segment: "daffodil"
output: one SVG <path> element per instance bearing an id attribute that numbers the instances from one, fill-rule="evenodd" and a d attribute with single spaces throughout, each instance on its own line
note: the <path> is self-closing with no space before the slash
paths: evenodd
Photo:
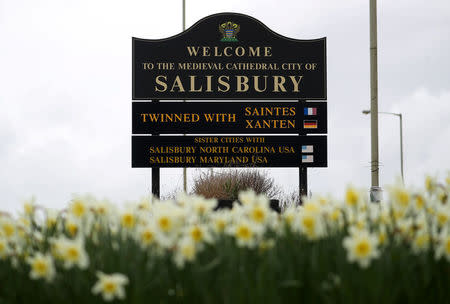
<path id="1" fill-rule="evenodd" d="M 245 205 L 247 206 L 243 207 L 247 209 L 248 218 L 255 223 L 258 224 L 262 225 L 267 222 L 268 219 L 271 211 L 268 204 L 264 204 L 260 203 L 261 204 L 255 204 Z"/>
<path id="2" fill-rule="evenodd" d="M 15 223 L 16 227 L 16 235 L 20 235 L 21 237 L 25 236 L 22 234 L 26 233 L 30 233 L 32 231 L 32 227 L 30 217 L 26 216 L 19 216 L 19 217 Z"/>
<path id="3" fill-rule="evenodd" d="M 411 198 L 411 196 L 407 190 L 403 188 L 397 188 L 399 189 L 395 189 L 392 196 L 391 197 L 395 203 L 396 203 L 403 208 L 406 208 L 410 206 Z"/>
<path id="4" fill-rule="evenodd" d="M 207 213 L 212 211 L 217 205 L 217 200 L 215 199 L 207 199 L 200 196 L 195 196 L 191 198 L 190 204 L 192 204 L 192 207 L 195 213 L 200 216 L 206 215 Z"/>
<path id="5" fill-rule="evenodd" d="M 210 215 L 210 220 L 213 231 L 218 234 L 223 233 L 229 224 L 231 220 L 231 213 L 228 211 L 223 211 L 225 210 L 219 211 L 219 210 Z"/>
<path id="6" fill-rule="evenodd" d="M 194 261 L 196 256 L 197 250 L 195 242 L 190 238 L 185 237 L 187 238 L 183 238 L 178 242 L 174 256 L 174 261 L 177 267 L 182 268 L 183 268 L 186 262 L 190 262 Z"/>
<path id="7" fill-rule="evenodd" d="M 378 244 L 378 239 L 376 235 L 371 234 L 365 230 L 354 230 L 349 236 L 345 237 L 343 241 L 343 245 L 347 252 L 347 258 L 349 262 L 356 262 L 363 268 L 367 268 L 370 264 L 371 261 L 379 256 L 379 252 L 377 248 Z"/>
<path id="8" fill-rule="evenodd" d="M 420 232 L 416 234 L 412 242 L 412 251 L 416 254 L 418 254 L 427 250 L 428 250 L 430 243 L 431 238 L 430 237 L 429 233 L 426 231 L 420 231 Z"/>
<path id="9" fill-rule="evenodd" d="M 35 199 L 33 196 L 31 199 L 25 200 L 23 204 L 24 214 L 29 217 L 30 216 L 32 216 L 34 212 L 36 207 L 35 204 Z"/>
<path id="10" fill-rule="evenodd" d="M 47 230 L 49 230 L 55 228 L 57 224 L 58 214 L 57 210 L 51 209 L 47 209 L 46 212 L 45 226 Z"/>
<path id="11" fill-rule="evenodd" d="M 137 204 L 137 208 L 140 210 L 147 211 L 151 211 L 152 203 L 154 199 L 154 197 L 152 196 L 146 196 L 148 197 L 143 197 L 139 200 Z"/>
<path id="12" fill-rule="evenodd" d="M 238 198 L 240 202 L 244 205 L 251 204 L 255 203 L 258 199 L 258 196 L 255 191 L 251 190 L 245 190 L 247 191 L 242 191 L 238 194 Z"/>
<path id="13" fill-rule="evenodd" d="M 77 265 L 81 269 L 86 269 L 89 264 L 89 259 L 88 255 L 85 250 L 84 246 L 84 242 L 82 238 L 78 237 L 77 239 L 71 240 L 64 238 L 57 239 L 54 243 L 55 256 L 63 261 L 64 268 L 69 269 Z"/>
<path id="14" fill-rule="evenodd" d="M 157 232 L 155 226 L 152 224 L 147 224 L 147 225 L 139 227 L 137 233 L 137 239 L 143 248 L 147 247 L 153 244 L 157 241 Z"/>
<path id="15" fill-rule="evenodd" d="M 0 237 L 2 234 L 5 238 L 10 239 L 14 237 L 17 229 L 16 224 L 11 218 L 7 217 L 0 217 Z"/>
<path id="16" fill-rule="evenodd" d="M 384 225 L 380 225 L 378 229 L 378 244 L 381 246 L 386 245 L 388 242 L 388 237 L 387 233 L 386 228 Z"/>
<path id="17" fill-rule="evenodd" d="M 156 219 L 157 227 L 162 231 L 166 233 L 171 231 L 174 225 L 174 218 L 167 214 L 161 214 L 156 217 Z"/>
<path id="18" fill-rule="evenodd" d="M 102 200 L 94 201 L 91 207 L 92 207 L 94 214 L 101 218 L 105 219 L 110 215 L 115 212 L 115 208 L 114 207 L 108 200 L 104 199 Z"/>
<path id="19" fill-rule="evenodd" d="M 331 202 L 331 198 L 329 197 L 321 196 L 317 196 L 319 197 L 315 197 L 315 199 L 319 204 L 320 205 L 323 207 L 328 206 Z"/>
<path id="20" fill-rule="evenodd" d="M 298 224 L 302 233 L 307 236 L 307 238 L 311 240 L 315 240 L 323 236 L 325 232 L 323 219 L 321 214 L 315 211 L 310 211 L 302 210 L 298 217 Z"/>
<path id="21" fill-rule="evenodd" d="M 449 193 L 442 188 L 438 188 L 438 190 L 436 192 L 436 196 L 438 200 L 441 204 L 447 205 L 449 201 Z"/>
<path id="22" fill-rule="evenodd" d="M 103 298 L 103 300 L 108 302 L 112 301 L 116 298 L 122 300 L 126 297 L 125 291 L 125 287 L 129 282 L 128 278 L 124 275 L 119 273 L 107 274 L 100 272 L 96 273 L 98 280 L 92 288 L 92 292 L 94 295 L 101 294 Z"/>
<path id="23" fill-rule="evenodd" d="M 447 225 L 450 221 L 450 207 L 448 204 L 444 205 L 439 204 L 436 208 L 434 216 L 435 216 L 435 219 L 439 227 L 443 227 Z"/>
<path id="24" fill-rule="evenodd" d="M 172 202 L 168 202 L 160 203 L 154 205 L 153 212 L 153 216 L 156 227 L 159 231 L 165 234 L 169 234 L 177 232 L 177 229 L 182 226 L 185 216 L 185 209 L 177 206 Z"/>
<path id="25" fill-rule="evenodd" d="M 261 226 L 253 223 L 246 219 L 241 219 L 228 228 L 229 233 L 233 235 L 235 238 L 238 246 L 243 247 L 247 247 L 252 248 L 257 245 L 257 241 L 260 236 L 262 232 Z"/>
<path id="26" fill-rule="evenodd" d="M 81 223 L 79 219 L 75 217 L 71 216 L 68 216 L 65 220 L 64 225 L 67 232 L 71 237 L 75 237 L 79 233 L 81 225 Z"/>
<path id="27" fill-rule="evenodd" d="M 87 199 L 79 196 L 76 196 L 71 202 L 69 205 L 69 213 L 75 217 L 76 218 L 80 219 L 87 215 L 89 207 Z"/>
<path id="28" fill-rule="evenodd" d="M 30 279 L 44 279 L 49 282 L 53 280 L 56 274 L 56 273 L 52 257 L 48 254 L 44 255 L 40 252 L 36 252 L 32 257 L 27 258 L 27 262 L 30 266 L 31 269 L 30 274 Z"/>
<path id="29" fill-rule="evenodd" d="M 412 238 L 414 234 L 414 224 L 413 219 L 408 217 L 409 218 L 405 218 L 399 219 L 396 223 L 396 227 L 398 232 L 399 232 L 398 236 L 400 236 L 397 240 L 400 241 L 402 240 L 402 237 L 408 239 Z"/>
<path id="30" fill-rule="evenodd" d="M 341 212 L 340 208 L 333 208 L 328 214 L 328 218 L 331 223 L 337 223 L 342 221 L 342 210 Z"/>
<path id="31" fill-rule="evenodd" d="M 414 209 L 418 212 L 424 210 L 426 206 L 426 201 L 424 195 L 420 194 L 416 194 L 413 198 L 414 205 L 413 203 Z"/>
<path id="32" fill-rule="evenodd" d="M 186 192 L 179 192 L 176 196 L 176 202 L 179 206 L 184 207 L 185 207 L 191 204 L 189 203 L 191 202 L 192 196 L 187 194 Z"/>
<path id="33" fill-rule="evenodd" d="M 187 236 L 192 239 L 193 242 L 197 244 L 205 242 L 210 243 L 212 242 L 212 237 L 210 232 L 207 226 L 203 224 L 195 224 L 188 227 L 187 228 Z"/>
<path id="34" fill-rule="evenodd" d="M 366 200 L 365 197 L 364 192 L 351 186 L 349 186 L 346 191 L 345 198 L 345 205 L 351 208 L 357 208 L 363 206 Z"/>
<path id="35" fill-rule="evenodd" d="M 282 213 L 282 217 L 287 226 L 291 228 L 291 229 L 295 226 L 294 224 L 297 220 L 298 215 L 299 213 L 297 208 L 293 206 L 291 206 Z"/>
<path id="36" fill-rule="evenodd" d="M 313 214 L 318 214 L 322 212 L 324 206 L 322 205 L 316 200 L 309 199 L 305 198 L 304 201 L 303 205 L 300 208 L 302 213 L 303 211 L 305 212 Z"/>
<path id="37" fill-rule="evenodd" d="M 443 230 L 440 234 L 438 240 L 438 245 L 437 245 L 435 253 L 436 259 L 441 259 L 439 258 L 445 257 L 450 263 L 450 234 L 449 234 L 447 229 L 443 229 Z"/>
<path id="38" fill-rule="evenodd" d="M 1 236 L 0 237 L 0 260 L 5 258 L 11 254 L 12 252 L 12 250 L 7 239 Z"/>
<path id="39" fill-rule="evenodd" d="M 134 210 L 125 210 L 120 216 L 120 222 L 122 227 L 129 230 L 134 228 L 136 225 L 136 223 L 137 219 Z"/>

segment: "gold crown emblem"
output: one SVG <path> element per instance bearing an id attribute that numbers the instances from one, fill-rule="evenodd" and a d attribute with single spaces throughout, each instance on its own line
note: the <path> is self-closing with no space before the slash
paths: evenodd
<path id="1" fill-rule="evenodd" d="M 224 37 L 220 40 L 223 42 L 236 42 L 238 41 L 236 37 L 236 36 L 240 29 L 240 25 L 237 24 L 231 21 L 226 22 L 219 25 L 219 30 L 223 36 Z"/>

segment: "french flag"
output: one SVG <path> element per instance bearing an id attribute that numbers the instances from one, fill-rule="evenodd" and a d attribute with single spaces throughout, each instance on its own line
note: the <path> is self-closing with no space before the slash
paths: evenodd
<path id="1" fill-rule="evenodd" d="M 304 115 L 307 116 L 313 115 L 317 115 L 317 108 L 313 107 L 315 108 L 309 107 L 305 107 L 304 110 Z"/>

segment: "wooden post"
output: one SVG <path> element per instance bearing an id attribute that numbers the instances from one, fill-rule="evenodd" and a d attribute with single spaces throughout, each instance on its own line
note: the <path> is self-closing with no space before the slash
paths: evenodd
<path id="1" fill-rule="evenodd" d="M 152 172 L 152 177 L 151 181 L 152 185 L 152 194 L 158 198 L 160 198 L 160 168 L 153 168 L 153 166 L 151 170 Z M 152 136 L 159 136 L 159 133 L 152 133 Z M 159 102 L 159 100 L 152 100 L 152 102 Z"/>

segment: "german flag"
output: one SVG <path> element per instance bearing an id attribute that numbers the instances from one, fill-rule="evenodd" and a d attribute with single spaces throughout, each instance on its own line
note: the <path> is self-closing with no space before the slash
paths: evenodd
<path id="1" fill-rule="evenodd" d="M 318 126 L 317 121 L 318 120 L 304 120 L 303 123 L 304 129 L 317 129 Z"/>

